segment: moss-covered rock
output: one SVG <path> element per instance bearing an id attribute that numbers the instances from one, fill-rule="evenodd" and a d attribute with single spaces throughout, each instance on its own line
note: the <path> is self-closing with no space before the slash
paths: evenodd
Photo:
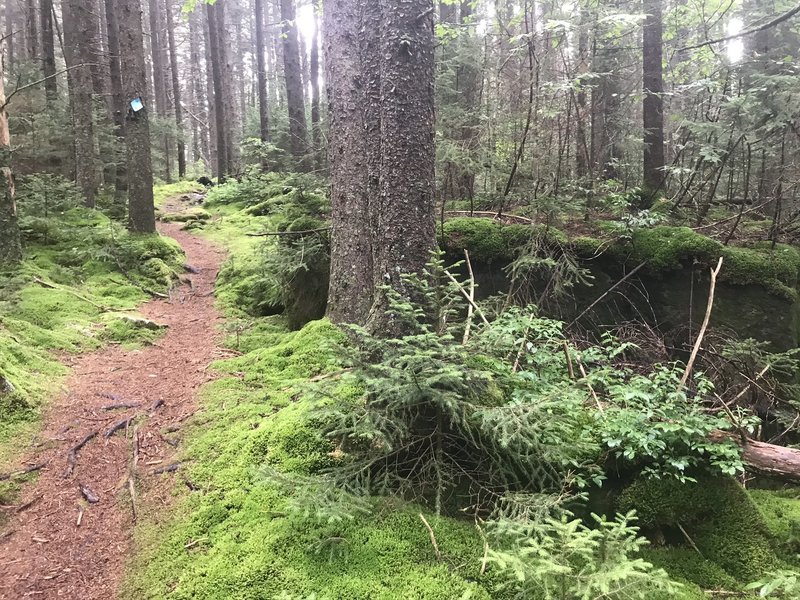
<path id="1" fill-rule="evenodd" d="M 703 476 L 696 484 L 682 483 L 674 479 L 639 479 L 623 491 L 618 500 L 618 511 L 636 510 L 642 527 L 657 539 L 666 541 L 670 545 L 690 547 L 681 527 L 687 533 L 704 559 L 713 563 L 738 582 L 749 583 L 780 567 L 781 562 L 774 550 L 772 536 L 761 513 L 746 491 L 732 479 Z M 717 570 L 707 565 L 678 572 L 675 566 L 687 562 L 684 555 L 671 555 L 672 563 L 676 570 L 674 574 L 703 585 L 720 574 Z"/>
<path id="2" fill-rule="evenodd" d="M 783 490 L 750 490 L 749 495 L 755 504 L 776 544 L 782 555 L 789 559 L 794 556 L 800 555 L 800 487 Z"/>

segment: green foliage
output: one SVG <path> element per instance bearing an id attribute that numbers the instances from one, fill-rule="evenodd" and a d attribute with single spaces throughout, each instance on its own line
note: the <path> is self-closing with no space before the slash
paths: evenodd
<path id="1" fill-rule="evenodd" d="M 796 488 L 783 490 L 768 490 L 754 489 L 749 491 L 749 495 L 764 520 L 766 526 L 775 541 L 777 547 L 787 558 L 800 555 L 800 491 Z"/>
<path id="2" fill-rule="evenodd" d="M 648 600 L 658 596 L 674 598 L 681 597 L 681 586 L 670 579 L 664 570 L 656 568 L 638 555 L 646 540 L 638 536 L 638 529 L 632 524 L 635 518 L 632 512 L 611 521 L 593 514 L 592 527 L 588 527 L 579 519 L 572 519 L 567 515 L 526 526 L 514 522 L 500 521 L 493 525 L 493 537 L 497 537 L 500 549 L 489 551 L 489 560 L 498 566 L 508 579 L 507 587 L 514 591 L 510 597 L 522 599 L 535 598 L 543 600 L 624 599 Z"/>
<path id="3" fill-rule="evenodd" d="M 716 431 L 730 429 L 732 425 L 725 415 L 708 414 L 699 399 L 707 395 L 712 386 L 704 376 L 695 376 L 696 395 L 689 395 L 684 390 L 678 391 L 682 368 L 657 365 L 645 375 L 627 373 L 611 368 L 593 371 L 588 379 L 596 385 L 604 388 L 609 402 L 601 417 L 601 439 L 618 459 L 641 466 L 645 474 L 657 477 L 670 475 L 684 482 L 693 480 L 688 473 L 704 468 L 730 475 L 740 474 L 744 470 L 738 446 L 730 440 L 713 441 L 711 434 Z"/>
<path id="4" fill-rule="evenodd" d="M 448 252 L 457 256 L 463 255 L 463 250 L 467 249 L 475 260 L 485 263 L 500 262 L 509 262 L 517 255 L 521 248 L 537 236 L 544 241 L 562 242 L 567 240 L 563 234 L 556 229 L 544 226 L 504 225 L 491 219 L 471 217 L 461 217 L 447 220 L 444 224 L 442 247 Z"/>

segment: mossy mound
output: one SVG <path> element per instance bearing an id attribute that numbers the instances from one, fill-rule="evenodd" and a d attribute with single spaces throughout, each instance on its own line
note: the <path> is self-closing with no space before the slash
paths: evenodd
<path id="1" fill-rule="evenodd" d="M 787 560 L 800 556 L 800 488 L 782 490 L 750 490 L 749 494 L 756 506 L 764 521 L 766 526 L 776 543 L 779 550 Z"/>
<path id="2" fill-rule="evenodd" d="M 672 576 L 684 578 L 700 585 L 725 581 L 720 569 L 732 579 L 742 584 L 751 582 L 780 567 L 781 561 L 774 551 L 774 539 L 761 513 L 746 491 L 734 479 L 699 477 L 697 484 L 683 483 L 673 479 L 639 479 L 623 491 L 617 501 L 617 511 L 636 510 L 643 530 L 669 545 L 692 549 L 685 536 L 692 540 L 703 559 L 713 564 L 704 564 L 699 557 L 693 565 L 684 554 L 667 551 L 659 555 L 665 560 L 661 564 Z"/>
<path id="3" fill-rule="evenodd" d="M 453 256 L 463 256 L 463 249 L 469 250 L 471 258 L 485 263 L 502 262 L 509 262 L 517 255 L 520 249 L 537 237 L 545 241 L 563 243 L 567 241 L 563 233 L 554 228 L 541 225 L 528 225 L 514 224 L 506 225 L 491 219 L 471 217 L 457 217 L 444 222 L 441 242 L 444 249 Z"/>

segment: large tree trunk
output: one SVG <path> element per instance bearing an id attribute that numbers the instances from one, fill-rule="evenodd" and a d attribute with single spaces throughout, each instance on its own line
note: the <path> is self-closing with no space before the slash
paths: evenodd
<path id="1" fill-rule="evenodd" d="M 86 32 L 92 28 L 93 22 L 92 3 L 87 0 L 64 0 L 62 4 L 64 37 L 64 53 L 67 66 L 71 69 L 69 73 L 69 86 L 71 102 L 75 152 L 76 182 L 87 206 L 94 207 L 98 184 L 95 166 L 94 144 L 93 85 L 91 69 L 88 65 L 92 63 L 91 48 L 85 41 Z"/>
<path id="2" fill-rule="evenodd" d="M 263 4 L 264 0 L 255 0 L 255 31 L 257 62 L 257 79 L 259 111 L 260 133 L 260 138 L 262 142 L 270 142 L 269 108 L 267 90 L 267 75 L 264 34 L 264 13 Z"/>
<path id="3" fill-rule="evenodd" d="M 226 137 L 226 127 L 222 73 L 222 69 L 220 57 L 219 23 L 218 6 L 214 4 L 207 4 L 206 9 L 208 28 L 209 55 L 211 66 L 213 89 L 213 110 L 215 123 L 217 166 L 217 176 L 220 183 L 224 182 L 229 173 L 228 168 Z"/>
<path id="4" fill-rule="evenodd" d="M 201 158 L 207 169 L 211 159 L 209 147 L 209 115 L 207 109 L 207 89 L 205 84 L 207 80 L 201 59 L 201 46 L 203 33 L 202 20 L 202 13 L 199 9 L 190 14 L 189 23 L 190 55 L 193 98 L 193 109 L 196 113 L 192 120 L 195 128 L 196 136 L 194 152 L 194 160 Z M 210 65 L 205 65 L 207 69 Z"/>
<path id="5" fill-rule="evenodd" d="M 236 15 L 227 15 L 226 2 L 220 0 L 217 4 L 217 19 L 218 27 L 219 53 L 222 81 L 222 98 L 226 123 L 224 131 L 225 135 L 225 152 L 228 174 L 237 174 L 240 170 L 240 155 L 238 141 L 240 125 L 235 79 L 235 73 L 237 69 L 237 60 L 235 56 L 235 49 L 232 45 L 235 39 L 233 19 Z"/>
<path id="6" fill-rule="evenodd" d="M 361 26 L 363 4 L 370 0 L 327 0 L 323 14 L 324 54 L 330 121 L 329 157 L 332 207 L 331 270 L 328 306 L 328 314 L 334 322 L 366 324 L 373 298 L 372 251 L 370 237 L 369 200 L 369 160 L 367 154 L 368 142 L 365 119 L 367 100 L 365 84 L 371 81 L 360 58 L 359 42 L 377 35 L 377 29 Z M 371 140 L 374 148 L 379 138 Z"/>
<path id="7" fill-rule="evenodd" d="M 52 0 L 40 0 L 40 24 L 42 39 L 42 68 L 45 79 L 44 84 L 48 107 L 53 108 L 58 99 L 57 82 L 55 75 L 56 73 L 55 50 L 53 24 L 53 7 Z"/>
<path id="8" fill-rule="evenodd" d="M 178 58 L 174 30 L 175 29 L 172 11 L 173 7 L 170 0 L 166 0 L 165 7 L 171 74 L 175 118 L 178 136 L 177 143 L 178 175 L 180 179 L 184 178 L 186 174 L 186 168 L 185 145 L 183 139 L 183 113 L 181 103 L 181 94 L 178 70 Z"/>
<path id="9" fill-rule="evenodd" d="M 392 0 L 380 0 L 382 19 L 380 51 L 381 61 L 381 152 L 379 194 L 374 210 L 377 221 L 373 239 L 375 300 L 370 317 L 371 329 L 395 336 L 399 331 L 399 326 L 388 309 L 388 298 L 382 286 L 390 286 L 404 297 L 411 298 L 412 293 L 400 277 L 404 273 L 420 273 L 431 257 L 430 253 L 435 245 L 434 192 L 434 17 L 432 0 L 411 0 L 400 5 Z"/>
<path id="10" fill-rule="evenodd" d="M 155 217 L 153 193 L 153 181 L 148 114 L 149 110 L 147 106 L 135 113 L 129 104 L 126 121 L 126 135 L 129 199 L 129 230 L 149 233 L 155 231 Z M 142 24 L 142 12 L 139 0 L 113 0 L 118 8 L 119 26 L 119 41 L 121 61 L 123 94 L 127 102 L 139 97 L 144 101 L 147 85 Z"/>
<path id="11" fill-rule="evenodd" d="M 125 129 L 125 117 L 126 105 L 122 85 L 122 79 L 120 57 L 118 10 L 115 0 L 105 0 L 105 9 L 111 96 L 112 114 L 114 125 L 115 135 L 119 143 L 124 143 Z M 123 153 L 116 158 L 114 209 L 114 217 L 123 218 L 125 214 L 125 209 L 128 193 L 126 160 Z"/>
<path id="12" fill-rule="evenodd" d="M 6 99 L 4 89 L 3 43 L 0 43 L 0 265 L 18 262 L 22 257 L 20 237 L 15 200 L 15 190 L 13 177 L 11 169 L 11 155 L 10 140 L 7 114 L 4 107 Z"/>
<path id="13" fill-rule="evenodd" d="M 282 41 L 283 53 L 283 62 L 289 123 L 290 145 L 289 149 L 292 156 L 296 161 L 297 170 L 304 171 L 308 169 L 307 160 L 307 130 L 299 46 L 294 0 L 280 0 L 280 5 L 283 37 Z"/>
<path id="14" fill-rule="evenodd" d="M 665 160 L 664 145 L 663 86 L 663 76 L 662 19 L 661 0 L 644 0 L 644 9 L 646 17 L 643 29 L 643 116 L 644 138 L 643 171 L 643 187 L 645 195 L 650 201 L 663 189 Z"/>

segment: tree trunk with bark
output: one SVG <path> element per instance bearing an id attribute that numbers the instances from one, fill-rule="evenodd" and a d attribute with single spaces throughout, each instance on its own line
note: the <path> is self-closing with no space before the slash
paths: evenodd
<path id="1" fill-rule="evenodd" d="M 330 118 L 330 132 L 329 155 L 332 213 L 331 226 L 331 275 L 327 313 L 334 322 L 365 324 L 373 299 L 372 250 L 369 211 L 369 160 L 367 154 L 367 136 L 365 118 L 367 73 L 361 60 L 360 43 L 366 37 L 378 35 L 374 29 L 362 28 L 362 10 L 365 0 L 327 0 L 323 14 L 324 24 L 325 68 Z"/>
<path id="2" fill-rule="evenodd" d="M 229 168 L 227 156 L 225 111 L 223 91 L 222 68 L 220 57 L 219 23 L 218 6 L 214 4 L 206 4 L 206 10 L 208 25 L 209 56 L 211 63 L 211 67 L 213 87 L 213 109 L 215 122 L 217 165 L 217 175 L 220 183 L 224 182 L 229 173 Z"/>
<path id="3" fill-rule="evenodd" d="M 109 72 L 111 95 L 112 116 L 114 125 L 114 132 L 118 141 L 124 145 L 126 104 L 122 86 L 122 78 L 120 56 L 118 10 L 115 0 L 104 0 L 105 4 L 106 30 L 108 50 Z M 114 216 L 118 218 L 124 218 L 128 193 L 126 159 L 123 153 L 116 159 L 114 209 Z"/>
<path id="4" fill-rule="evenodd" d="M 267 86 L 266 50 L 265 45 L 263 0 L 255 0 L 255 23 L 254 27 L 255 31 L 257 67 L 257 79 L 260 129 L 260 138 L 262 142 L 270 142 L 270 136 L 269 109 Z"/>
<path id="5" fill-rule="evenodd" d="M 6 99 L 4 89 L 4 78 L 5 74 L 4 65 L 3 43 L 0 43 L 0 265 L 16 263 L 21 260 L 22 255 L 19 226 L 15 201 L 15 188 L 11 165 L 11 148 L 7 114 L 4 106 Z"/>
<path id="6" fill-rule="evenodd" d="M 64 37 L 64 50 L 66 65 L 71 69 L 68 77 L 71 103 L 75 154 L 75 172 L 77 184 L 87 206 L 94 207 L 98 184 L 95 163 L 94 145 L 95 141 L 93 105 L 93 83 L 90 65 L 92 61 L 90 46 L 85 43 L 85 34 L 92 26 L 93 20 L 92 3 L 87 0 L 64 0 L 62 4 Z"/>
<path id="7" fill-rule="evenodd" d="M 397 335 L 400 327 L 389 310 L 388 298 L 382 286 L 389 286 L 404 297 L 411 299 L 412 293 L 400 277 L 403 273 L 420 273 L 430 259 L 435 243 L 434 195 L 434 8 L 432 0 L 412 0 L 399 5 L 391 0 L 380 0 L 382 15 L 380 49 L 380 168 L 379 193 L 374 205 L 373 249 L 375 298 L 369 320 L 370 329 L 390 335 Z"/>
<path id="8" fill-rule="evenodd" d="M 129 203 L 129 229 L 135 232 L 150 233 L 155 231 L 155 219 L 149 121 L 148 117 L 149 109 L 146 105 L 136 113 L 130 105 L 131 100 L 140 98 L 146 103 L 147 76 L 145 61 L 141 6 L 138 0 L 113 0 L 118 8 L 119 36 L 123 92 L 127 107 L 125 139 L 126 143 Z"/>
<path id="9" fill-rule="evenodd" d="M 663 92 L 663 57 L 662 34 L 663 30 L 661 0 L 644 0 L 644 10 L 646 14 L 643 30 L 643 116 L 644 138 L 643 171 L 643 189 L 646 197 L 651 203 L 657 194 L 663 190 L 665 160 L 664 139 Z"/>
<path id="10" fill-rule="evenodd" d="M 52 109 L 58 99 L 57 81 L 55 76 L 56 72 L 55 50 L 53 24 L 53 5 L 52 0 L 40 0 L 39 10 L 41 34 L 42 38 L 42 69 L 45 79 L 44 84 L 48 106 Z"/>
<path id="11" fill-rule="evenodd" d="M 183 112 L 181 104 L 181 93 L 178 68 L 178 61 L 177 48 L 175 40 L 175 31 L 174 18 L 172 12 L 173 8 L 171 0 L 166 0 L 165 5 L 165 10 L 167 30 L 170 64 L 171 80 L 174 106 L 174 113 L 177 130 L 177 152 L 178 174 L 180 179 L 184 178 L 186 174 L 186 166 L 185 145 L 183 139 Z"/>
<path id="12" fill-rule="evenodd" d="M 162 15 L 161 16 L 160 0 L 149 0 L 149 10 L 150 44 L 153 80 L 153 89 L 155 104 L 155 113 L 158 117 L 166 118 L 168 113 L 166 66 L 167 62 L 164 51 L 165 39 Z M 170 144 L 168 136 L 165 134 L 162 141 L 165 155 L 164 172 L 165 181 L 169 182 L 172 178 L 170 152 Z"/>
<path id="13" fill-rule="evenodd" d="M 313 2 L 314 26 L 314 32 L 310 42 L 310 72 L 311 106 L 312 149 L 314 168 L 321 169 L 321 157 L 320 108 L 319 71 L 319 21 L 317 15 L 317 5 Z"/>
<path id="14" fill-rule="evenodd" d="M 307 156 L 307 128 L 298 35 L 294 0 L 280 0 L 280 7 L 283 37 L 282 41 L 285 84 L 289 123 L 290 152 L 296 163 L 296 169 L 300 171 L 308 171 Z"/>

